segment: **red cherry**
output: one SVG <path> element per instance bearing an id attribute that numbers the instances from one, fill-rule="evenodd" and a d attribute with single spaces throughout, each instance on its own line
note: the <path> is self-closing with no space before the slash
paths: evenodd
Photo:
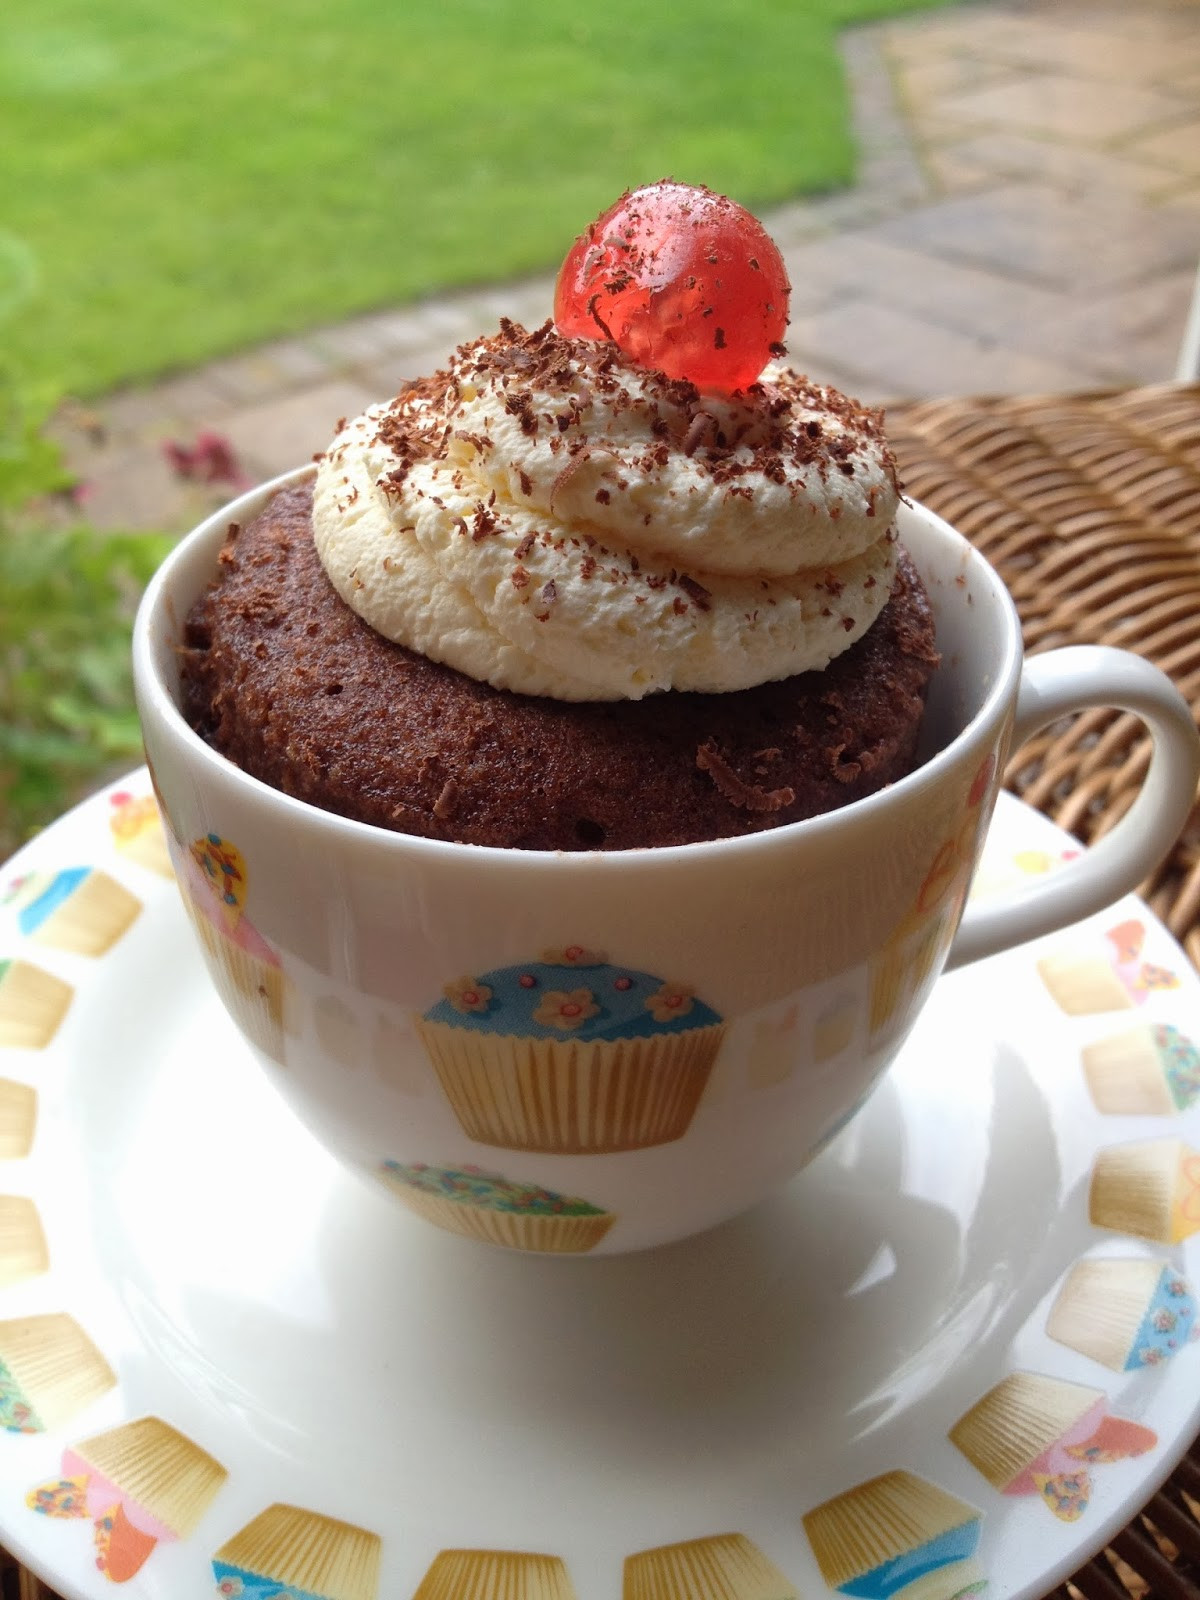
<path id="1" fill-rule="evenodd" d="M 730 392 L 755 382 L 786 329 L 790 288 L 781 254 L 759 222 L 736 202 L 702 187 L 664 180 L 624 195 L 574 242 L 560 270 L 555 293 L 555 323 L 567 337 L 610 338 L 637 364 L 695 384 L 698 388 Z"/>

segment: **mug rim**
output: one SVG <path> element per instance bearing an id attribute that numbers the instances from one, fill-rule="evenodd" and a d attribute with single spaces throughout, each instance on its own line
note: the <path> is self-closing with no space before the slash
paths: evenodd
<path id="1" fill-rule="evenodd" d="M 902 494 L 902 506 L 937 537 L 953 544 L 986 587 L 1004 624 L 1004 648 L 982 703 L 956 735 L 903 778 L 843 807 L 753 833 L 673 845 L 575 851 L 531 850 L 437 839 L 387 829 L 328 811 L 275 788 L 247 772 L 204 741 L 186 721 L 173 693 L 159 671 L 152 642 L 156 625 L 169 625 L 173 585 L 200 545 L 224 539 L 229 524 L 258 514 L 273 494 L 316 473 L 314 464 L 306 464 L 257 485 L 221 506 L 182 537 L 158 567 L 144 593 L 135 616 L 132 648 L 134 687 L 140 721 L 154 717 L 193 760 L 242 786 L 264 803 L 280 806 L 296 824 L 327 831 L 347 842 L 437 861 L 460 860 L 467 851 L 471 862 L 534 871 L 583 871 L 603 863 L 605 870 L 632 870 L 675 862 L 697 864 L 719 855 L 725 858 L 778 847 L 801 836 L 812 841 L 870 819 L 898 798 L 913 799 L 938 786 L 944 773 L 973 745 L 988 737 L 1015 694 L 1023 659 L 1022 629 L 1012 596 L 992 565 L 956 528 L 920 502 Z"/>

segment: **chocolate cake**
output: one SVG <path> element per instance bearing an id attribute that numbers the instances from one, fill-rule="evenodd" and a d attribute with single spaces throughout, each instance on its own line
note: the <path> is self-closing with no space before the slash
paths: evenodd
<path id="1" fill-rule="evenodd" d="M 906 553 L 900 552 L 890 599 L 868 632 L 824 669 L 723 694 L 670 691 L 635 700 L 571 702 L 499 690 L 389 641 L 364 622 L 335 592 L 312 543 L 310 483 L 280 491 L 252 524 L 231 527 L 216 580 L 187 618 L 182 661 L 185 715 L 203 739 L 244 770 L 275 788 L 326 810 L 382 828 L 438 839 L 521 849 L 570 851 L 676 845 L 761 831 L 844 806 L 895 781 L 912 767 L 928 683 L 937 661 L 932 615 L 922 583 Z"/>

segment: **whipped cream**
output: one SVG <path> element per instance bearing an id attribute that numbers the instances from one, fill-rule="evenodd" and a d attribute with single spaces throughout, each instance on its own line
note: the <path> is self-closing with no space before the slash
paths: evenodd
<path id="1" fill-rule="evenodd" d="M 888 600 L 893 580 L 898 484 L 877 414 L 777 366 L 744 394 L 721 399 L 629 364 L 611 344 L 561 338 L 548 324 L 532 333 L 505 321 L 498 335 L 459 347 L 447 369 L 343 425 L 317 467 L 313 534 L 324 568 L 341 597 L 379 634 L 498 688 L 567 700 L 637 699 L 663 689 L 724 693 L 823 667 L 865 633 Z"/>

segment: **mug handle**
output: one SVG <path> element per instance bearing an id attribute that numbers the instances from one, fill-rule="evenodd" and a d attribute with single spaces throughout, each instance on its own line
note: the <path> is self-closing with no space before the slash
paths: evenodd
<path id="1" fill-rule="evenodd" d="M 1091 708 L 1112 708 L 1133 713 L 1145 723 L 1152 737 L 1152 757 L 1141 789 L 1131 808 L 1111 830 L 1063 870 L 992 903 L 968 905 L 946 962 L 947 971 L 1057 930 L 1101 910 L 1137 887 L 1155 868 L 1180 835 L 1193 806 L 1200 769 L 1200 739 L 1189 706 L 1167 676 L 1143 658 L 1122 650 L 1100 646 L 1071 646 L 1033 657 L 1024 663 L 1016 704 L 1011 748 L 1015 750 L 1040 729 L 1065 716 Z"/>

